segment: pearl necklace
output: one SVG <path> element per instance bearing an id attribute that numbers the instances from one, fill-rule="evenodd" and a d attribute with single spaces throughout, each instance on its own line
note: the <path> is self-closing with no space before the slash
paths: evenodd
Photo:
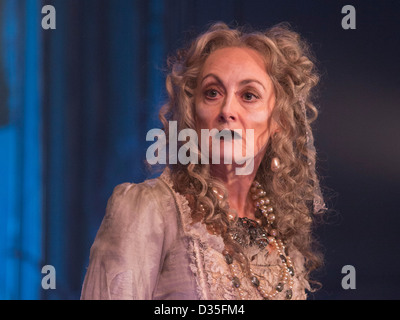
<path id="1" fill-rule="evenodd" d="M 275 227 L 274 223 L 276 218 L 270 199 L 266 197 L 266 193 L 262 188 L 261 184 L 256 181 L 254 181 L 250 190 L 251 196 L 254 203 L 256 220 L 252 220 L 247 218 L 239 218 L 236 224 L 248 229 L 250 238 L 254 240 L 250 245 L 258 245 L 260 249 L 264 249 L 268 245 L 277 252 L 281 262 L 281 270 L 279 276 L 279 281 L 273 290 L 268 290 L 261 282 L 252 268 L 249 269 L 250 272 L 249 279 L 252 284 L 258 291 L 262 298 L 267 299 L 272 299 L 286 288 L 286 299 L 291 299 L 293 294 L 292 290 L 293 288 L 294 267 L 290 258 L 286 253 L 286 249 L 282 241 L 278 237 L 278 232 Z M 241 287 L 240 278 L 243 278 L 243 266 L 235 261 L 227 250 L 223 250 L 223 254 L 231 272 L 231 282 L 233 287 L 237 289 L 241 299 L 245 298 L 245 293 Z M 223 195 L 215 188 L 211 189 L 222 204 Z M 238 239 L 237 235 L 231 233 L 232 239 L 243 245 Z M 264 216 L 267 226 L 266 228 L 262 227 L 262 219 Z M 233 222 L 235 219 L 235 215 L 229 214 L 228 218 Z M 201 210 L 204 211 L 204 207 L 201 206 Z"/>

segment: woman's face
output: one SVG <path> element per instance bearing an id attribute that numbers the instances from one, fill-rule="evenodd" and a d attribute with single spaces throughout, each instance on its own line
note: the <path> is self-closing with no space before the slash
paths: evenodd
<path id="1" fill-rule="evenodd" d="M 229 47 L 215 50 L 206 60 L 199 77 L 195 94 L 195 114 L 198 134 L 201 141 L 201 129 L 234 130 L 240 129 L 242 133 L 241 137 L 234 136 L 234 138 L 242 140 L 242 157 L 246 154 L 246 148 L 250 147 L 252 141 L 246 141 L 246 130 L 254 129 L 253 156 L 264 154 L 266 145 L 271 134 L 275 131 L 275 127 L 270 118 L 275 102 L 273 83 L 267 73 L 265 64 L 261 56 L 257 51 L 247 48 Z M 220 155 L 222 161 L 224 154 L 224 144 L 234 142 L 228 142 L 221 138 Z M 211 137 L 209 152 L 211 159 Z"/>

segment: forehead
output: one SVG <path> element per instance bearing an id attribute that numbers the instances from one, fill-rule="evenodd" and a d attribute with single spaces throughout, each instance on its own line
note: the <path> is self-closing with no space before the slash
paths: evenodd
<path id="1" fill-rule="evenodd" d="M 263 78 L 268 78 L 265 62 L 261 54 L 253 49 L 237 47 L 230 47 L 219 49 L 211 53 L 204 63 L 202 70 L 202 75 L 204 76 L 208 73 L 218 72 L 222 75 L 234 74 L 245 77 L 252 76 L 257 76 Z"/>

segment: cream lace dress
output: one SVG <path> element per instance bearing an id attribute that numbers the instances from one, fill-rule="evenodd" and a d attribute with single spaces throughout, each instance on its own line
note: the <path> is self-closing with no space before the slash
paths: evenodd
<path id="1" fill-rule="evenodd" d="M 138 184 L 125 183 L 116 187 L 108 202 L 105 216 L 90 251 L 90 259 L 82 289 L 81 299 L 109 299 L 182 300 L 187 299 L 191 300 L 204 299 L 208 300 L 263 299 L 260 293 L 246 276 L 239 277 L 242 296 L 239 295 L 239 290 L 232 285 L 232 274 L 223 254 L 224 246 L 222 237 L 210 234 L 202 223 L 192 223 L 189 206 L 185 197 L 174 191 L 168 169 L 158 178 Z M 272 292 L 279 281 L 280 267 L 280 259 L 275 251 L 266 255 L 266 249 L 260 250 L 250 246 L 244 251 L 251 261 L 251 267 L 263 286 Z M 295 272 L 293 278 L 292 299 L 306 299 L 306 290 L 310 287 L 304 276 L 304 258 L 295 248 L 288 248 Z M 273 298 L 286 299 L 285 289 Z"/>

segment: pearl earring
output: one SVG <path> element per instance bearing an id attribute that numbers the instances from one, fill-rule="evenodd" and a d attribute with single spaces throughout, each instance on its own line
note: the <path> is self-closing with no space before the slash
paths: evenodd
<path id="1" fill-rule="evenodd" d="M 281 164 L 279 158 L 275 157 L 274 157 L 271 162 L 271 170 L 274 172 L 276 172 L 280 170 L 281 166 Z"/>

